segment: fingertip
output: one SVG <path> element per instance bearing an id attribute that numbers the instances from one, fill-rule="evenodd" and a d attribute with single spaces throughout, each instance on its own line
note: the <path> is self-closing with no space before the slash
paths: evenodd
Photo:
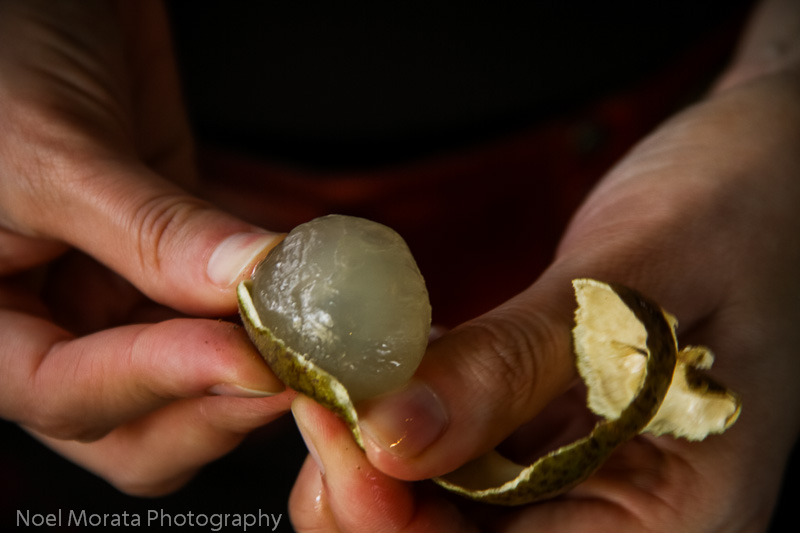
<path id="1" fill-rule="evenodd" d="M 415 517 L 416 505 L 411 485 L 385 475 L 370 464 L 345 425 L 336 415 L 304 396 L 298 396 L 293 403 L 292 410 L 304 439 L 309 445 L 310 456 L 317 466 L 330 514 L 343 531 L 400 531 Z M 306 498 L 316 498 L 318 493 L 309 490 L 313 485 L 307 481 L 304 494 Z M 305 502 L 305 508 L 314 506 Z"/>
<path id="2" fill-rule="evenodd" d="M 242 279 L 249 277 L 256 264 L 267 255 L 270 250 L 280 242 L 282 235 L 263 231 L 261 232 L 248 232 L 236 233 L 227 237 L 219 243 L 211 254 L 207 264 L 207 275 L 211 282 L 222 288 L 227 288 L 235 285 Z"/>
<path id="3" fill-rule="evenodd" d="M 435 443 L 446 430 L 451 418 L 445 405 L 433 389 L 425 382 L 419 379 L 412 379 L 406 386 L 391 395 L 368 400 L 359 406 L 360 425 L 367 443 L 367 454 L 373 464 L 380 465 L 387 462 L 394 462 L 414 459 Z"/>
<path id="4" fill-rule="evenodd" d="M 134 270 L 131 274 L 133 282 L 154 300 L 191 315 L 208 316 L 223 316 L 235 313 L 237 308 L 236 287 L 240 281 L 247 279 L 251 276 L 257 264 L 283 239 L 284 235 L 251 226 L 213 208 L 209 208 L 197 214 L 175 235 L 171 236 L 164 248 L 171 247 L 172 251 L 161 252 L 164 259 L 154 259 L 156 265 L 146 265 L 144 274 L 153 275 L 153 279 L 143 279 L 142 272 Z"/>
<path id="5" fill-rule="evenodd" d="M 317 442 L 324 440 L 320 433 L 324 431 L 324 413 L 315 414 L 315 410 L 322 407 L 317 405 L 309 398 L 303 395 L 298 395 L 291 404 L 291 411 L 301 435 L 308 450 L 310 459 L 312 459 L 316 465 L 320 476 L 324 475 L 325 468 L 317 449 Z"/>
<path id="6" fill-rule="evenodd" d="M 386 474 L 405 480 L 425 479 L 445 474 L 495 447 L 518 427 L 533 417 L 552 400 L 564 392 L 572 382 L 575 372 L 570 339 L 570 323 L 561 316 L 545 311 L 553 303 L 539 301 L 542 297 L 524 294 L 481 317 L 452 330 L 431 344 L 414 378 L 419 385 L 368 401 L 359 410 L 367 444 L 367 454 L 372 464 Z"/>
<path id="7" fill-rule="evenodd" d="M 294 485 L 289 498 L 289 508 L 292 524 L 297 532 L 310 531 L 321 533 L 325 531 L 338 532 L 339 530 L 334 517 L 330 510 L 321 474 L 316 462 L 309 456 L 303 464 Z"/>

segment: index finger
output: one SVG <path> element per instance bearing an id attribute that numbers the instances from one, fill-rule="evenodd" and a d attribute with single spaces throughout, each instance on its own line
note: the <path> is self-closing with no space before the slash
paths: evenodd
<path id="1" fill-rule="evenodd" d="M 232 324 L 217 321 L 177 319 L 156 324 L 124 326 L 77 338 L 42 319 L 2 309 L 0 318 L 0 416 L 27 426 L 49 436 L 64 439 L 94 440 L 121 424 L 177 399 L 217 394 L 246 397 L 266 396 L 280 392 L 284 387 L 269 369 L 247 339 L 242 329 Z"/>

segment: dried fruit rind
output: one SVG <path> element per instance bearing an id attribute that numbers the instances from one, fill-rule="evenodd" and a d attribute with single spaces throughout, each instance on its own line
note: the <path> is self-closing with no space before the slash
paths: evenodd
<path id="1" fill-rule="evenodd" d="M 578 369 L 587 385 L 589 406 L 595 413 L 605 417 L 588 436 L 552 452 L 528 466 L 518 465 L 493 451 L 434 481 L 450 490 L 477 501 L 503 505 L 521 505 L 557 496 L 588 478 L 621 443 L 644 431 L 700 440 L 710 433 L 723 431 L 735 422 L 741 408 L 738 396 L 698 372 L 702 368 L 708 368 L 713 358 L 705 347 L 688 347 L 678 353 L 675 332 L 677 320 L 653 302 L 637 292 L 621 285 L 604 283 L 587 279 L 573 280 L 578 305 L 573 333 Z M 699 413 L 687 416 L 687 404 Z"/>
<path id="2" fill-rule="evenodd" d="M 589 407 L 595 413 L 609 419 L 617 418 L 631 401 L 643 382 L 648 328 L 628 312 L 622 299 L 616 297 L 619 285 L 607 285 L 596 281 L 583 279 L 573 281 L 579 306 L 576 312 L 576 325 L 573 332 L 578 370 L 587 385 Z M 676 365 L 671 384 L 658 411 L 642 431 L 658 435 L 667 434 L 692 440 L 702 440 L 709 434 L 723 432 L 735 422 L 742 408 L 739 396 L 700 372 L 711 368 L 714 358 L 708 347 L 688 346 L 677 352 Z M 665 318 L 674 332 L 678 324 L 675 317 L 662 310 Z"/>
<path id="3" fill-rule="evenodd" d="M 735 423 L 741 411 L 741 401 L 738 395 L 700 372 L 710 367 L 713 362 L 713 355 L 707 348 L 700 346 L 689 346 L 678 352 L 678 362 L 671 386 L 658 412 L 643 431 L 657 435 L 667 434 L 695 441 L 703 440 L 709 434 L 722 433 Z"/>

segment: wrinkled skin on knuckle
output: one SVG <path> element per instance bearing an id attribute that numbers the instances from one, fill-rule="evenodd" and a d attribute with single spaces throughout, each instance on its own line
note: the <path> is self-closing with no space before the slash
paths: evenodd
<path id="1" fill-rule="evenodd" d="M 137 244 L 138 260 L 144 268 L 159 268 L 164 258 L 169 256 L 170 251 L 167 247 L 170 241 L 168 237 L 178 231 L 181 223 L 186 217 L 191 208 L 183 203 L 183 195 L 179 193 L 171 193 L 157 196 L 141 201 L 140 205 L 132 211 L 134 213 L 129 222 L 131 233 L 136 236 Z"/>
<path id="2" fill-rule="evenodd" d="M 542 353 L 548 351 L 548 341 L 542 342 L 540 336 L 532 333 L 528 326 L 516 317 L 493 317 L 475 321 L 466 326 L 466 333 L 472 337 L 471 342 L 466 345 L 474 347 L 469 352 L 470 361 L 467 366 L 472 374 L 471 381 L 480 389 L 473 392 L 483 398 L 501 400 L 505 409 L 528 411 L 543 379 Z"/>
<path id="3" fill-rule="evenodd" d="M 200 225 L 204 216 L 211 216 L 212 208 L 207 202 L 186 195 L 181 191 L 176 189 L 145 198 L 139 198 L 135 200 L 138 204 L 122 211 L 132 213 L 128 220 L 124 221 L 128 234 L 133 236 L 130 262 L 136 263 L 139 269 L 147 273 L 145 277 L 161 287 L 159 292 L 171 291 L 175 300 L 192 296 L 188 292 L 183 276 L 191 275 L 191 268 L 186 266 L 194 258 L 187 256 L 188 244 L 192 239 L 202 238 L 194 229 Z M 145 287 L 138 287 L 146 292 L 153 292 Z M 179 265 L 184 265 L 181 269 L 175 268 Z"/>

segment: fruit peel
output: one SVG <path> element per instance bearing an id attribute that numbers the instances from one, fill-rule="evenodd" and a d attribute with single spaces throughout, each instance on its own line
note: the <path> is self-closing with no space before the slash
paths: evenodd
<path id="1" fill-rule="evenodd" d="M 740 397 L 699 372 L 712 366 L 713 354 L 705 347 L 688 347 L 678 352 L 675 317 L 637 291 L 618 284 L 610 284 L 588 279 L 575 279 L 573 283 L 578 304 L 573 335 L 577 367 L 587 386 L 587 402 L 591 410 L 603 418 L 589 435 L 549 453 L 528 466 L 518 465 L 493 451 L 436 480 L 438 484 L 463 496 L 480 502 L 503 505 L 521 505 L 555 497 L 574 487 L 592 475 L 618 446 L 642 432 L 701 440 L 709 434 L 722 432 L 735 422 L 741 410 Z"/>

